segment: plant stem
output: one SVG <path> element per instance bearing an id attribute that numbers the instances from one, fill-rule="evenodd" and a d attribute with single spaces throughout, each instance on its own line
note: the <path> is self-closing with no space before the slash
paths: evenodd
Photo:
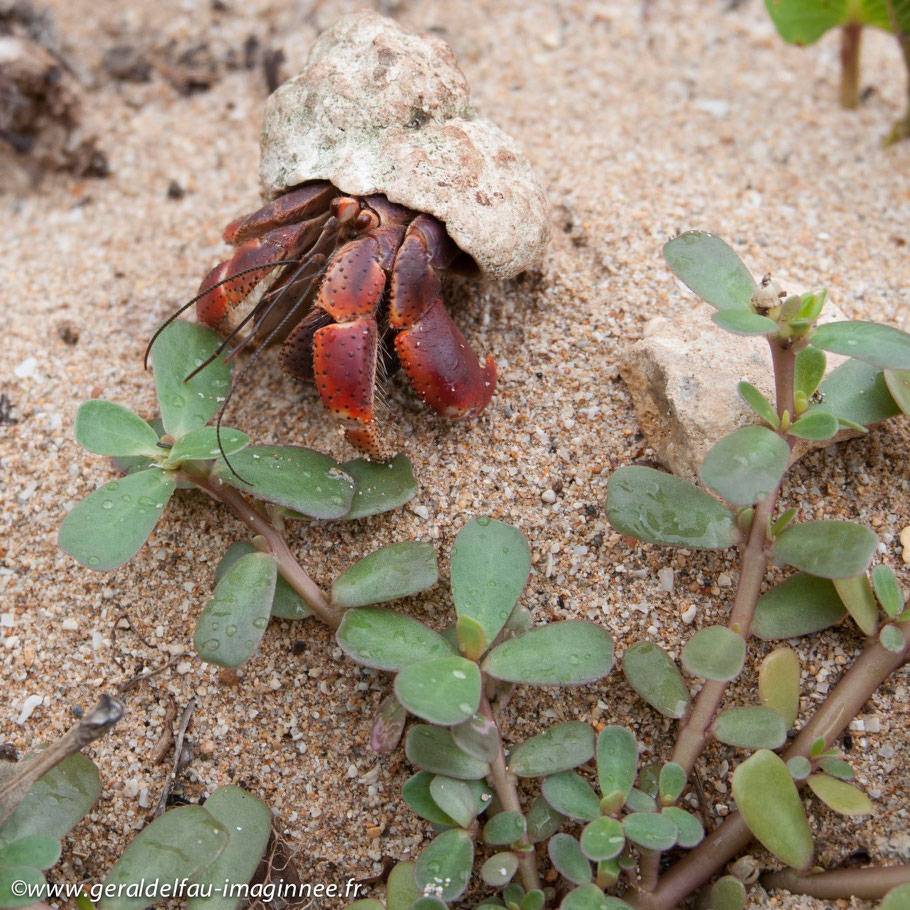
<path id="1" fill-rule="evenodd" d="M 788 869 L 762 876 L 761 883 L 766 890 L 779 889 L 824 899 L 836 899 L 854 897 L 865 900 L 879 900 L 890 890 L 900 885 L 910 883 L 910 865 L 838 869 L 816 874 L 801 874 L 792 869 Z"/>
<path id="2" fill-rule="evenodd" d="M 300 565 L 290 550 L 284 537 L 269 519 L 252 507 L 237 489 L 207 475 L 186 474 L 187 479 L 199 487 L 215 499 L 228 506 L 239 519 L 264 539 L 270 553 L 276 559 L 279 573 L 304 600 L 316 616 L 332 629 L 337 629 L 341 621 L 341 614 L 330 602 L 326 595 Z"/>
<path id="3" fill-rule="evenodd" d="M 491 763 L 490 782 L 504 810 L 523 813 L 516 786 L 517 777 L 507 769 L 498 724 L 487 696 L 483 694 L 480 704 L 480 712 L 496 726 L 499 742 L 498 754 Z M 538 873 L 535 853 L 526 832 L 521 839 L 522 844 L 531 849 L 517 853 L 519 861 L 519 872 L 525 892 L 542 889 Z"/>
<path id="4" fill-rule="evenodd" d="M 755 609 L 768 564 L 766 549 L 768 524 L 778 498 L 780 484 L 756 506 L 747 542 L 742 553 L 740 577 L 727 627 L 748 641 Z M 722 681 L 707 680 L 696 699 L 693 709 L 681 728 L 670 760 L 680 764 L 690 776 L 697 759 L 706 746 L 709 738 L 709 729 L 720 706 L 729 683 Z M 777 413 L 780 417 L 786 411 L 793 417 L 794 395 L 795 355 L 791 346 L 774 338 L 769 339 L 775 380 Z"/>
<path id="5" fill-rule="evenodd" d="M 895 123 L 884 143 L 888 145 L 901 140 L 910 138 L 910 32 L 902 27 L 895 10 L 894 0 L 886 0 L 886 4 L 892 31 L 897 39 L 907 72 L 907 110 L 903 118 Z"/>
<path id="6" fill-rule="evenodd" d="M 887 650 L 876 640 L 870 640 L 865 649 L 803 729 L 783 756 L 784 762 L 798 755 L 807 756 L 813 742 L 821 737 L 829 748 L 887 677 L 910 658 L 910 621 L 896 624 L 903 634 L 906 643 L 902 651 L 895 653 Z M 723 868 L 735 855 L 745 849 L 753 837 L 739 813 L 730 816 L 695 849 L 660 877 L 657 888 L 651 893 L 630 892 L 622 898 L 638 910 L 671 910 Z"/>
<path id="7" fill-rule="evenodd" d="M 859 103 L 859 88 L 860 54 L 862 31 L 861 23 L 850 22 L 843 26 L 841 32 L 841 47 L 840 51 L 841 67 L 840 100 L 842 106 L 846 109 L 855 109 Z"/>

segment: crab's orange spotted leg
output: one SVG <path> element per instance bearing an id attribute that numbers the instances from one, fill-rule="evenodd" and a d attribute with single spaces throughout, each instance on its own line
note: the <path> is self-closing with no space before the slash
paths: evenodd
<path id="1" fill-rule="evenodd" d="M 394 263 L 391 283 L 389 325 L 401 330 L 395 339 L 395 346 L 402 365 L 411 383 L 422 399 L 440 415 L 456 419 L 477 415 L 487 406 L 494 391 L 497 375 L 494 361 L 488 357 L 483 368 L 461 332 L 450 318 L 439 295 L 440 285 L 438 270 L 446 265 L 451 249 L 440 251 L 443 243 L 451 244 L 439 222 L 427 216 L 419 216 L 410 225 Z"/>

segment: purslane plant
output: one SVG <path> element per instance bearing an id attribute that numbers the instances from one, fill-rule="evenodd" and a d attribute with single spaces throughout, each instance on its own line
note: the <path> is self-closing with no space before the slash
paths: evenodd
<path id="1" fill-rule="evenodd" d="M 886 139 L 887 144 L 910 137 L 910 3 L 904 0 L 787 0 L 765 0 L 767 9 L 781 37 L 790 44 L 805 45 L 813 43 L 832 28 L 841 28 L 841 67 L 840 100 L 844 108 L 856 108 L 860 101 L 860 51 L 863 28 L 872 27 L 891 32 L 897 38 L 907 73 L 907 112 L 893 127 Z"/>
<path id="2" fill-rule="evenodd" d="M 234 429 L 205 426 L 216 414 L 230 385 L 232 366 L 217 359 L 187 381 L 187 374 L 209 359 L 221 341 L 213 331 L 177 320 L 158 336 L 151 354 L 162 421 L 148 422 L 121 405 L 97 399 L 81 405 L 74 424 L 77 441 L 92 453 L 111 456 L 126 476 L 106 483 L 68 513 L 59 533 L 60 546 L 85 566 L 98 571 L 112 570 L 130 559 L 148 539 L 177 488 L 195 487 L 228 506 L 253 532 L 253 540 L 232 546 L 219 566 L 216 591 L 198 618 L 195 647 L 203 660 L 227 667 L 238 667 L 255 653 L 271 616 L 297 620 L 314 614 L 335 628 L 340 623 L 342 609 L 410 595 L 434 585 L 437 579 L 436 557 L 430 545 L 411 541 L 387 546 L 357 563 L 337 579 L 330 595 L 320 590 L 293 555 L 282 532 L 288 520 L 353 520 L 395 508 L 412 498 L 418 489 L 409 462 L 401 456 L 381 465 L 358 459 L 341 464 L 320 453 L 297 446 L 251 446 L 248 436 Z"/>
<path id="3" fill-rule="evenodd" d="M 826 293 L 785 296 L 769 280 L 757 285 L 733 251 L 714 236 L 692 231 L 666 245 L 667 262 L 681 279 L 716 307 L 715 323 L 731 332 L 768 337 L 777 385 L 774 405 L 746 382 L 739 392 L 762 422 L 718 441 L 705 460 L 701 481 L 721 499 L 669 475 L 640 466 L 619 469 L 609 481 L 607 512 L 616 529 L 641 541 L 699 548 L 739 548 L 740 580 L 728 624 L 698 630 L 681 652 L 682 667 L 705 681 L 695 698 L 673 659 L 654 641 L 636 642 L 623 654 L 622 673 L 643 700 L 680 725 L 676 744 L 662 763 L 639 766 L 636 737 L 620 726 L 596 731 L 582 722 L 559 723 L 521 743 L 511 743 L 502 716 L 516 685 L 566 686 L 597 682 L 613 665 L 613 643 L 606 629 L 578 620 L 539 626 L 518 600 L 529 574 L 529 551 L 520 531 L 489 518 L 476 519 L 459 532 L 450 558 L 455 621 L 440 631 L 378 603 L 425 589 L 437 580 L 433 550 L 410 542 L 383 548 L 339 576 L 329 594 L 321 591 L 294 558 L 283 535 L 285 521 L 302 516 L 330 519 L 393 508 L 414 494 L 414 480 L 406 463 L 339 465 L 295 447 L 253 447 L 236 431 L 206 428 L 230 375 L 202 372 L 186 384 L 183 377 L 207 358 L 218 339 L 179 323 L 154 361 L 164 424 L 157 429 L 107 403 L 89 403 L 80 414 L 76 436 L 93 451 L 116 456 L 128 475 L 75 508 L 60 531 L 63 548 L 94 569 L 120 564 L 142 545 L 177 486 L 194 485 L 229 506 L 253 532 L 253 541 L 234 544 L 219 564 L 215 594 L 198 619 L 196 645 L 201 658 L 232 667 L 251 656 L 271 615 L 312 616 L 332 627 L 346 656 L 392 676 L 391 690 L 373 720 L 372 746 L 381 753 L 398 747 L 410 714 L 418 718 L 405 735 L 405 752 L 418 771 L 404 786 L 403 800 L 438 833 L 414 862 L 398 864 L 387 881 L 386 910 L 438 910 L 476 895 L 480 906 L 533 910 L 560 903 L 568 910 L 669 910 L 718 874 L 754 837 L 795 870 L 777 884 L 867 895 L 869 870 L 806 871 L 814 848 L 800 793 L 803 786 L 836 811 L 858 815 L 870 809 L 835 741 L 872 693 L 910 653 L 910 621 L 897 580 L 883 564 L 869 570 L 878 539 L 866 527 L 848 522 L 798 522 L 796 509 L 779 510 L 778 496 L 796 439 L 826 440 L 910 409 L 910 336 L 885 326 L 852 322 L 815 326 Z M 860 656 L 782 754 L 777 754 L 798 722 L 800 668 L 796 651 L 783 645 L 767 656 L 759 668 L 757 704 L 723 707 L 727 687 L 745 667 L 750 638 L 788 639 L 827 628 L 849 615 L 869 637 Z M 692 774 L 700 753 L 711 740 L 752 751 L 731 776 L 738 810 L 707 835 L 693 811 Z M 168 843 L 186 843 L 198 822 L 211 827 L 212 843 L 188 876 L 201 882 L 231 845 L 220 842 L 211 818 L 174 809 L 152 823 L 112 870 L 113 880 L 126 881 L 151 861 L 142 853 L 167 827 Z M 730 875 L 714 881 L 706 899 L 717 910 L 743 907 L 746 888 Z M 797 573 L 763 595 L 761 591 L 771 561 L 792 565 Z M 877 895 L 910 878 L 907 867 L 889 867 L 871 885 Z M 825 350 L 852 356 L 825 378 Z M 687 851 L 663 873 L 661 858 L 671 851 Z M 359 910 L 379 910 L 384 905 L 370 897 Z M 891 909 L 902 893 L 896 887 L 883 905 Z M 143 906 L 111 903 L 106 910 Z M 248 859 L 262 846 L 246 846 Z"/>

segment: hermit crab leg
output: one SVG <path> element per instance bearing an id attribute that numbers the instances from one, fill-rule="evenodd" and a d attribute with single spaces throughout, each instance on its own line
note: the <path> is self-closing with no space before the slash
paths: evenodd
<path id="1" fill-rule="evenodd" d="M 442 302 L 440 273 L 458 252 L 447 236 L 441 223 L 423 214 L 410 224 L 392 269 L 389 321 L 391 327 L 400 330 L 395 339 L 395 348 L 408 379 L 422 399 L 440 415 L 455 419 L 477 415 L 487 406 L 494 391 L 497 375 L 494 360 L 488 356 L 483 368 L 462 333 L 452 321 Z"/>

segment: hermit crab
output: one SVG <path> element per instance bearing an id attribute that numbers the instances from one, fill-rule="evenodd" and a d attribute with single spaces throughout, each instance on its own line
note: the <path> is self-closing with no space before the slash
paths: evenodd
<path id="1" fill-rule="evenodd" d="M 225 337 L 217 356 L 278 342 L 283 369 L 296 380 L 315 380 L 323 405 L 342 422 L 348 440 L 373 459 L 384 460 L 393 454 L 377 413 L 377 384 L 400 366 L 419 396 L 440 415 L 456 419 L 478 415 L 490 401 L 497 373 L 491 357 L 482 366 L 441 299 L 445 277 L 454 272 L 508 279 L 538 259 L 549 239 L 549 213 L 545 191 L 514 141 L 471 108 L 467 83 L 449 47 L 436 37 L 419 35 L 367 10 L 346 16 L 316 40 L 303 73 L 278 88 L 268 99 L 262 136 L 260 176 L 265 206 L 228 224 L 222 236 L 235 250 L 204 277 L 195 303 L 198 319 Z"/>

